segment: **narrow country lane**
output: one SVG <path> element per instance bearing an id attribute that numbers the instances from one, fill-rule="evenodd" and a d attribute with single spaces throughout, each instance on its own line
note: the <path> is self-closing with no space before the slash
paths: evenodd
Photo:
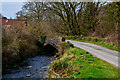
<path id="1" fill-rule="evenodd" d="M 120 65 L 118 63 L 118 58 L 119 54 L 118 56 L 119 52 L 105 48 L 101 46 L 91 43 L 82 42 L 78 41 L 69 40 L 65 40 L 71 42 L 73 45 L 74 43 L 74 46 L 78 47 L 85 50 L 89 52 L 95 56 L 113 65 L 116 67 L 120 67 Z"/>

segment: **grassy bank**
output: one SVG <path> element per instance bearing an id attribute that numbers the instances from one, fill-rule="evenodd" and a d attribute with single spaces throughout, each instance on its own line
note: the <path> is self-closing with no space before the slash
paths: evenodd
<path id="1" fill-rule="evenodd" d="M 108 43 L 107 40 L 105 38 L 91 37 L 85 37 L 78 39 L 80 38 L 72 37 L 68 37 L 65 39 L 70 40 L 74 40 L 84 42 L 92 43 L 105 47 L 109 49 L 115 50 L 120 52 L 120 46 L 116 45 L 118 44 Z"/>
<path id="2" fill-rule="evenodd" d="M 116 68 L 112 66 L 108 63 L 104 61 L 99 59 L 100 58 L 94 57 L 88 52 L 86 52 L 86 51 L 79 48 L 74 47 L 76 48 L 72 48 L 67 51 L 66 52 L 65 54 L 59 57 L 50 64 L 49 71 L 49 78 L 118 78 L 118 69 L 116 69 Z"/>

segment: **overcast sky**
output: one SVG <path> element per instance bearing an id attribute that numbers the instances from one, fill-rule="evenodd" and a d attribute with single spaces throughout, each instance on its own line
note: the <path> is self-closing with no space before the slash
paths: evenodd
<path id="1" fill-rule="evenodd" d="M 12 18 L 16 18 L 16 14 L 20 9 L 21 11 L 22 5 L 25 3 L 21 2 L 2 2 L 2 12 L 1 10 L 2 15 L 8 18 L 9 20 L 10 16 Z"/>

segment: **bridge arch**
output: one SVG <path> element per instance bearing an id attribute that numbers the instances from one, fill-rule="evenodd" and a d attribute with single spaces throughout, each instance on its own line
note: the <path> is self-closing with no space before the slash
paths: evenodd
<path id="1" fill-rule="evenodd" d="M 47 54 L 48 52 L 48 55 L 56 55 L 54 54 L 58 53 L 58 49 L 52 45 L 50 44 L 48 44 L 44 46 L 44 50 Z"/>
<path id="2" fill-rule="evenodd" d="M 45 45 L 49 44 L 53 46 L 54 46 L 57 50 L 62 42 L 62 37 L 47 37 L 45 41 L 45 44 L 43 45 Z"/>

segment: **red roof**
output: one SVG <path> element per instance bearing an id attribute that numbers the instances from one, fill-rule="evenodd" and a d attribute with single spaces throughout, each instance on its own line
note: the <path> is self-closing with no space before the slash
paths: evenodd
<path id="1" fill-rule="evenodd" d="M 17 25 L 21 25 L 25 26 L 26 25 L 26 21 L 25 20 L 15 19 L 2 19 L 2 26 L 7 25 L 16 26 Z"/>

